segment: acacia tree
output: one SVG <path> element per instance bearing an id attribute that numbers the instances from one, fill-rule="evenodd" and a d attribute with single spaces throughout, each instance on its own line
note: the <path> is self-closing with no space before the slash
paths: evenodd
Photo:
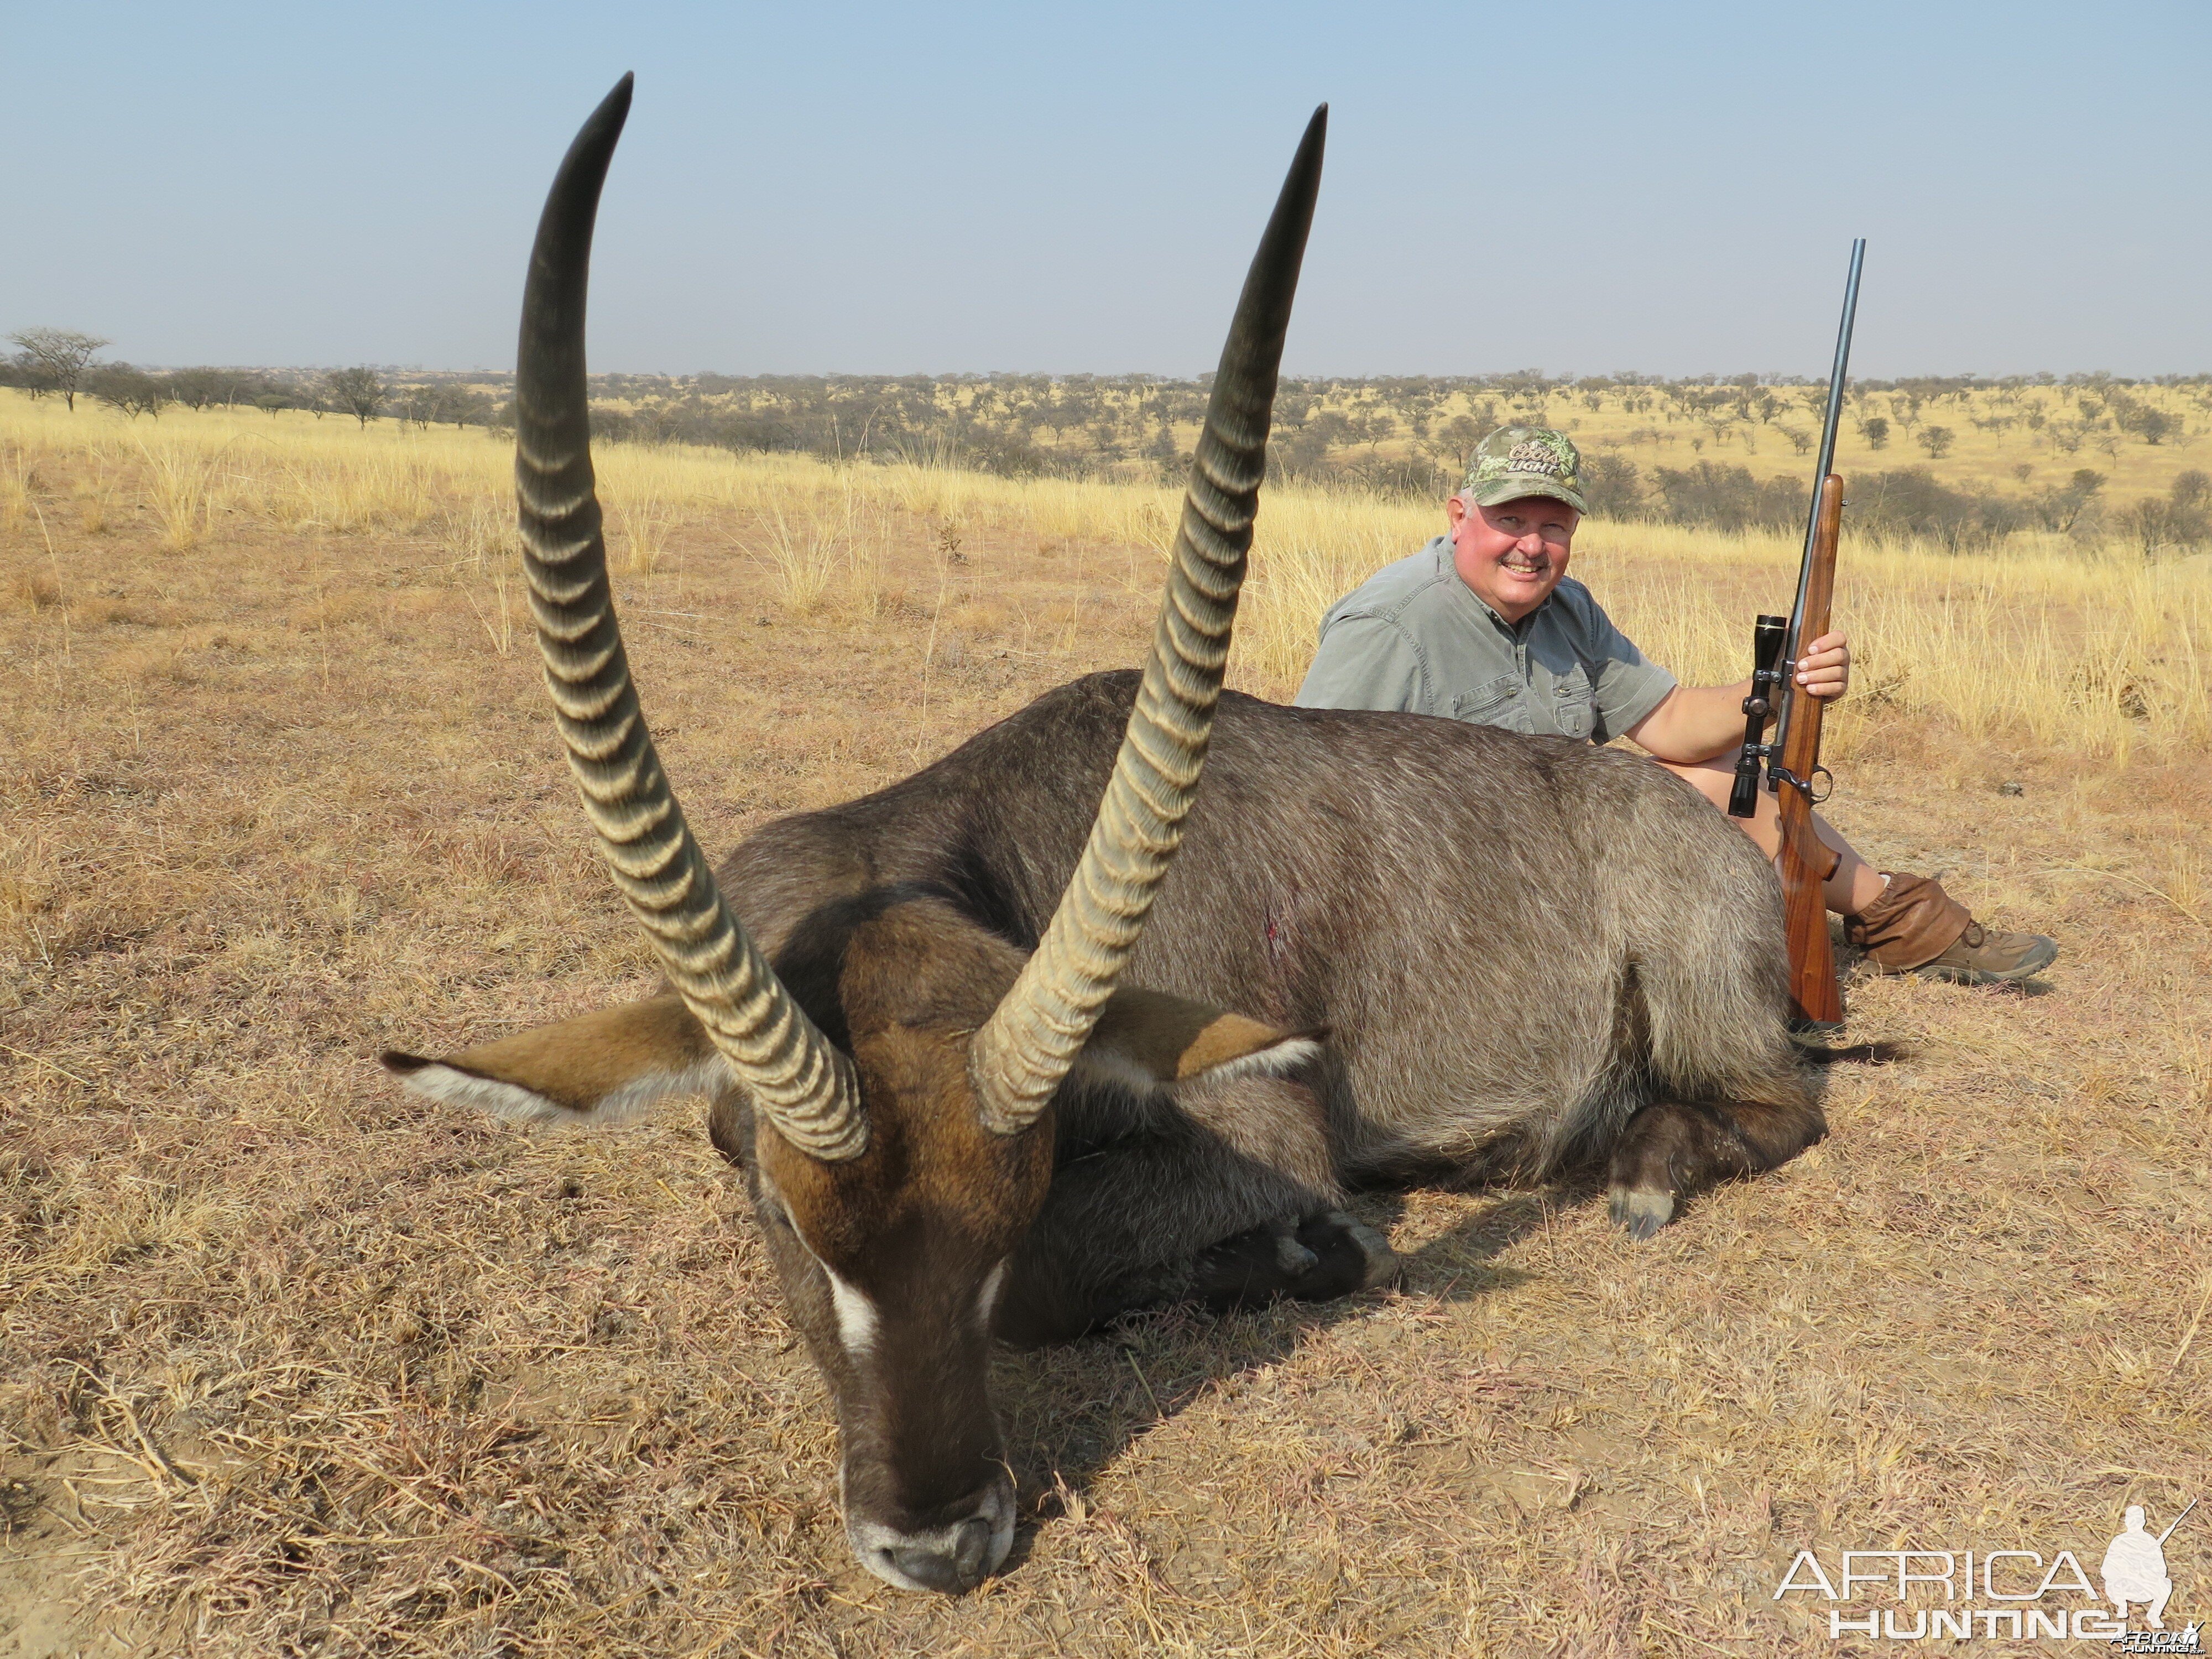
<path id="1" fill-rule="evenodd" d="M 436 392 L 428 385 L 392 388 L 392 397 L 397 416 L 404 427 L 411 421 L 418 428 L 426 429 L 434 417 Z"/>
<path id="2" fill-rule="evenodd" d="M 74 398 L 89 360 L 96 352 L 111 343 L 108 339 L 70 331 L 36 326 L 9 335 L 9 339 L 21 349 L 33 373 L 52 390 L 61 392 L 69 409 L 73 412 Z"/>
<path id="3" fill-rule="evenodd" d="M 176 401 L 197 411 L 220 404 L 228 407 L 251 387 L 253 377 L 245 371 L 202 366 L 177 370 L 166 377 Z"/>
<path id="4" fill-rule="evenodd" d="M 131 419 L 141 414 L 152 415 L 157 422 L 162 408 L 176 399 L 174 392 L 166 377 L 153 375 L 125 363 L 102 366 L 86 378 L 85 391 Z"/>
<path id="5" fill-rule="evenodd" d="M 331 372 L 325 379 L 325 386 L 331 400 L 340 410 L 354 414 L 362 427 L 381 411 L 388 389 L 374 369 L 365 365 Z"/>

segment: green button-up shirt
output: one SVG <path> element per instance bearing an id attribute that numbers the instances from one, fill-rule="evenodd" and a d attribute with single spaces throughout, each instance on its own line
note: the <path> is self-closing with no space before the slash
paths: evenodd
<path id="1" fill-rule="evenodd" d="M 1330 610 L 1322 623 L 1318 650 L 1295 701 L 1299 706 L 1401 711 L 1449 717 L 1531 734 L 1565 736 L 1603 743 L 1632 727 L 1656 708 L 1678 683 L 1670 672 L 1649 660 L 1613 624 L 1581 582 L 1564 578 L 1542 605 L 1516 625 L 1504 621 L 1459 578 L 1449 537 L 1437 537 L 1413 556 L 1386 567 Z"/>

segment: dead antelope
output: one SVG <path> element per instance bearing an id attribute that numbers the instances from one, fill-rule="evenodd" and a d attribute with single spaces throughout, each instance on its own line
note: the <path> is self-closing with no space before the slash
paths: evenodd
<path id="1" fill-rule="evenodd" d="M 1278 365 L 1321 169 L 1324 112 L 1308 128 L 1246 281 L 1214 385 L 1147 666 L 1064 685 L 912 777 L 863 799 L 766 825 L 711 875 L 663 776 L 631 684 L 609 591 L 588 443 L 583 304 L 595 203 L 630 96 L 626 78 L 579 133 L 547 200 L 526 285 L 517 381 L 519 489 L 533 605 L 559 728 L 606 861 L 665 963 L 668 994 L 432 1060 L 388 1054 L 415 1090 L 529 1121 L 611 1118 L 668 1095 L 708 1094 L 714 1142 L 743 1168 L 789 1305 L 836 1403 L 848 1529 L 863 1563 L 896 1585 L 957 1592 L 995 1569 L 1011 1547 L 1015 1507 L 987 1387 L 988 1343 L 1066 1336 L 1143 1304 L 1341 1296 L 1389 1275 L 1389 1248 L 1337 1209 L 1346 1185 L 1453 1168 L 1540 1175 L 1577 1156 L 1610 1158 L 1614 1213 L 1639 1237 L 1664 1223 L 1684 1193 L 1789 1158 L 1823 1128 L 1788 1035 L 1778 887 L 1752 844 L 1658 768 L 1620 754 L 1418 717 L 1286 709 L 1219 690 L 1261 480 Z"/>

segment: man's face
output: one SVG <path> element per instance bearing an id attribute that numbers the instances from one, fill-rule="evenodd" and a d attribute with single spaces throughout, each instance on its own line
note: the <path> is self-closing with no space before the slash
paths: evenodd
<path id="1" fill-rule="evenodd" d="M 1517 623 L 1543 604 L 1567 571 L 1573 535 L 1580 516 L 1575 508 L 1553 496 L 1529 496 L 1486 507 L 1456 495 L 1446 502 L 1456 570 L 1467 585 L 1507 623 Z"/>

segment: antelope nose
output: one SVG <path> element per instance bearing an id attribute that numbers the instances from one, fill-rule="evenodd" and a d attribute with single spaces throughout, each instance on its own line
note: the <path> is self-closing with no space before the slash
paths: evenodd
<path id="1" fill-rule="evenodd" d="M 927 1543 L 891 1547 L 888 1552 L 892 1565 L 908 1579 L 926 1588 L 945 1594 L 958 1594 L 973 1588 L 984 1576 L 994 1531 L 989 1519 L 979 1515 L 953 1527 L 940 1539 Z"/>

